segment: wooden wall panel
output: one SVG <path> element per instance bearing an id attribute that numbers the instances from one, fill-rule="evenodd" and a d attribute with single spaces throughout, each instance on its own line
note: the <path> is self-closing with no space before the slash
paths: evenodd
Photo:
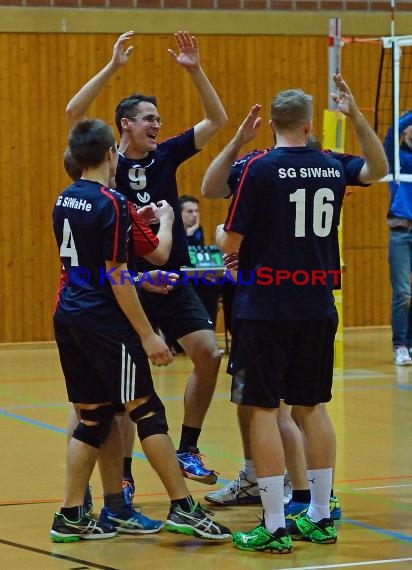
<path id="1" fill-rule="evenodd" d="M 52 338 L 51 317 L 59 265 L 51 227 L 51 213 L 54 199 L 69 181 L 63 170 L 61 156 L 66 145 L 67 129 L 64 111 L 68 100 L 82 84 L 106 63 L 110 57 L 117 34 L 57 34 L 1 33 L 0 38 L 0 122 L 2 138 L 0 145 L 0 199 L 1 265 L 0 296 L 2 307 L 0 322 L 0 342 L 48 340 Z M 201 153 L 182 166 L 179 173 L 180 192 L 198 195 L 203 172 L 211 160 L 230 138 L 253 103 L 263 103 L 263 124 L 257 138 L 249 148 L 270 146 L 272 142 L 268 125 L 270 100 L 279 89 L 298 86 L 313 94 L 316 102 L 315 131 L 320 134 L 323 108 L 327 105 L 327 61 L 326 36 L 223 36 L 203 35 L 199 37 L 203 66 L 222 99 L 230 117 L 229 124 Z M 163 118 L 162 139 L 190 126 L 203 116 L 200 103 L 188 77 L 168 55 L 167 48 L 174 47 L 173 35 L 148 35 L 134 38 L 135 51 L 127 67 L 115 75 L 90 110 L 89 116 L 98 116 L 113 123 L 114 109 L 118 100 L 134 91 L 157 95 L 160 114 Z M 386 188 L 362 190 L 346 206 L 348 219 L 357 220 L 346 225 L 344 234 L 348 273 L 357 281 L 344 292 L 349 325 L 380 324 L 388 317 L 382 304 L 387 278 L 383 255 L 377 256 L 374 268 L 381 284 L 373 311 L 356 309 L 358 290 L 364 286 L 362 266 L 352 269 L 355 247 L 367 252 L 376 248 L 384 250 Z M 373 107 L 379 51 L 376 46 L 359 44 L 344 47 L 343 68 L 355 92 L 365 108 Z M 203 223 L 208 241 L 212 241 L 216 224 L 224 220 L 228 203 L 203 200 L 201 206 Z M 351 134 L 348 129 L 348 151 L 357 151 Z M 374 207 L 374 222 L 368 215 Z"/>

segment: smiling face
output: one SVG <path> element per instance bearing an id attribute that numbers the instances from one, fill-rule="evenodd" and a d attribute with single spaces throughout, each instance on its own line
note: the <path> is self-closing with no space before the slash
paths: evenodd
<path id="1" fill-rule="evenodd" d="M 142 101 L 135 106 L 133 116 L 129 117 L 123 117 L 121 120 L 122 131 L 121 144 L 121 151 L 132 158 L 142 158 L 146 156 L 148 152 L 155 150 L 157 146 L 157 138 L 161 123 L 156 106 L 150 102 Z"/>

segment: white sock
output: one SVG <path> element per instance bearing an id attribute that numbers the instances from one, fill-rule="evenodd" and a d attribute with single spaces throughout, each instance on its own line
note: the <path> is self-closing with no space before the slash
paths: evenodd
<path id="1" fill-rule="evenodd" d="M 244 470 L 247 480 L 254 483 L 257 482 L 257 479 L 254 466 L 253 460 L 249 459 L 245 459 L 244 466 Z"/>
<path id="2" fill-rule="evenodd" d="M 280 527 L 285 528 L 284 506 L 283 495 L 283 487 L 284 475 L 276 476 L 262 478 L 258 478 L 260 494 L 264 511 L 265 526 L 268 531 L 272 533 L 276 531 Z"/>
<path id="3" fill-rule="evenodd" d="M 326 468 L 324 469 L 318 469 L 308 470 L 307 473 L 311 495 L 311 502 L 307 514 L 312 521 L 317 522 L 324 518 L 330 518 L 330 509 L 329 505 L 330 497 L 330 493 L 332 486 L 332 468 Z"/>

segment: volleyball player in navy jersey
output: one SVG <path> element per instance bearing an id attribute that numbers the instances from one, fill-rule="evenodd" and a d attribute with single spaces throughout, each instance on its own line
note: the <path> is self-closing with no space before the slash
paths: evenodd
<path id="1" fill-rule="evenodd" d="M 189 261 L 177 192 L 176 171 L 179 165 L 202 149 L 227 121 L 227 116 L 219 98 L 200 65 L 200 56 L 196 38 L 187 32 L 178 32 L 175 36 L 179 50 L 178 54 L 168 50 L 175 61 L 187 71 L 200 97 L 205 116 L 191 128 L 179 135 L 158 144 L 157 140 L 161 123 L 154 97 L 135 94 L 121 101 L 116 110 L 116 123 L 121 134 L 119 163 L 116 178 L 116 188 L 138 207 L 163 199 L 167 200 L 175 210 L 175 223 L 173 229 L 173 243 L 171 255 L 164 269 L 177 270 Z M 176 339 L 193 362 L 194 367 L 187 384 L 184 396 L 184 416 L 178 452 L 178 456 L 183 474 L 191 479 L 208 484 L 214 484 L 217 479 L 216 473 L 204 466 L 197 447 L 202 425 L 214 392 L 221 358 L 214 332 L 214 325 L 190 286 L 175 287 L 168 295 L 160 297 L 151 293 L 141 292 L 141 302 L 152 324 L 163 330 L 167 338 Z M 124 45 L 132 36 L 134 32 L 126 32 L 119 37 L 114 47 L 112 58 L 108 64 L 79 90 L 67 105 L 66 112 L 71 126 L 85 117 L 88 108 L 107 81 L 117 70 L 125 65 L 133 50 L 132 45 L 125 49 Z M 126 480 L 134 488 L 129 458 L 125 458 Z M 134 430 L 129 429 L 127 446 L 131 457 Z M 148 269 L 148 265 L 143 263 L 137 267 L 141 270 Z"/>
<path id="2" fill-rule="evenodd" d="M 312 98 L 298 89 L 280 92 L 272 102 L 270 126 L 276 137 L 276 147 L 255 156 L 245 163 L 225 224 L 217 228 L 217 242 L 227 254 L 239 251 L 239 270 L 243 275 L 252 274 L 252 282 L 247 285 L 239 281 L 235 312 L 238 320 L 232 351 L 232 400 L 248 412 L 248 432 L 264 513 L 262 523 L 250 532 L 236 532 L 231 536 L 235 546 L 243 550 L 267 551 L 285 553 L 292 550 L 291 534 L 295 539 L 327 544 L 336 542 L 336 532 L 330 516 L 329 504 L 335 443 L 321 405 L 331 399 L 333 364 L 333 346 L 337 323 L 337 315 L 333 298 L 338 256 L 337 227 L 346 184 L 367 184 L 383 177 L 387 171 L 387 163 L 381 143 L 360 112 L 348 87 L 339 74 L 334 79 L 339 93 L 333 96 L 340 110 L 349 117 L 363 149 L 365 160 L 339 160 L 334 156 L 306 147 L 312 121 Z M 276 419 L 281 397 L 291 406 L 305 437 L 311 498 L 309 508 L 286 530 L 283 501 L 284 452 Z M 220 155 L 220 167 L 228 157 Z"/>
<path id="3" fill-rule="evenodd" d="M 69 442 L 65 499 L 60 512 L 55 514 L 51 535 L 54 542 L 72 542 L 82 539 L 112 538 L 117 532 L 132 533 L 155 532 L 163 527 L 162 521 L 149 521 L 157 528 L 143 529 L 131 505 L 126 504 L 121 481 L 121 457 L 102 473 L 105 504 L 97 521 L 84 512 L 83 503 L 85 489 L 102 445 L 108 437 L 115 413 L 125 409 L 135 424 L 144 452 L 163 483 L 171 499 L 170 511 L 166 523 L 166 530 L 204 538 L 221 540 L 229 536 L 228 529 L 211 520 L 189 494 L 170 438 L 163 404 L 155 392 L 147 356 L 155 366 L 168 365 L 173 358 L 164 341 L 154 332 L 141 306 L 127 262 L 130 220 L 128 203 L 124 196 L 107 187 L 109 176 L 113 175 L 117 164 L 118 155 L 112 129 L 101 120 L 83 120 L 72 129 L 69 139 L 70 151 L 82 170 L 82 178 L 70 186 L 57 198 L 53 213 L 53 226 L 61 260 L 67 277 L 61 285 L 54 314 L 54 329 L 69 398 L 79 411 L 81 419 Z"/>

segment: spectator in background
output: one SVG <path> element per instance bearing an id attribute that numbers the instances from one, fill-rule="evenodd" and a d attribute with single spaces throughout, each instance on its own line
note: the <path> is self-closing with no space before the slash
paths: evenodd
<path id="1" fill-rule="evenodd" d="M 185 195 L 179 196 L 182 219 L 186 235 L 188 246 L 205 246 L 204 235 L 203 229 L 200 223 L 199 200 L 193 196 Z M 216 327 L 216 322 L 218 309 L 218 305 L 220 293 L 220 285 L 215 283 L 216 279 L 209 281 L 200 278 L 193 281 L 193 285 L 196 292 L 203 304 L 214 326 Z"/>
<path id="2" fill-rule="evenodd" d="M 412 182 L 402 181 L 393 181 L 389 183 L 390 189 L 390 204 L 387 217 L 390 231 L 389 240 L 389 263 L 392 292 L 392 341 L 394 353 L 394 363 L 399 366 L 412 365 L 412 324 L 411 301 L 412 235 Z M 400 117 L 399 122 L 400 143 L 399 148 L 400 174 L 412 174 L 412 110 Z M 394 127 L 390 126 L 386 135 L 384 145 L 390 166 L 390 171 L 394 173 Z"/>
<path id="3" fill-rule="evenodd" d="M 234 283 L 227 280 L 221 284 L 218 283 L 214 284 L 215 279 L 209 283 L 204 282 L 201 278 L 198 282 L 194 282 L 194 288 L 206 309 L 215 327 L 216 326 L 219 298 L 222 297 L 224 316 L 224 325 L 227 330 L 231 331 L 232 308 L 235 289 Z M 195 197 L 188 195 L 183 195 L 179 197 L 180 202 L 182 219 L 187 239 L 188 246 L 205 246 L 204 232 L 200 223 L 199 200 Z"/>

